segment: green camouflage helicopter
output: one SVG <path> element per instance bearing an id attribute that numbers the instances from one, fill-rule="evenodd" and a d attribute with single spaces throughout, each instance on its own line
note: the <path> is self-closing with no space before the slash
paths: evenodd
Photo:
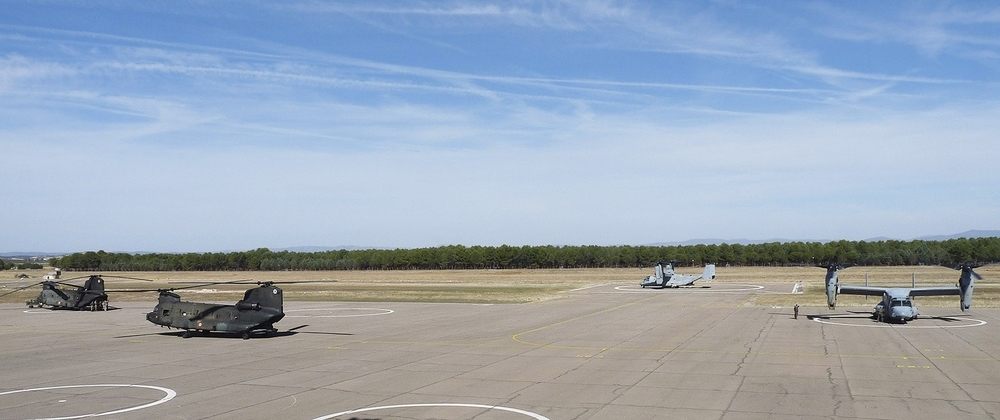
<path id="1" fill-rule="evenodd" d="M 265 282 L 241 280 L 240 281 L 203 283 L 192 286 L 156 290 L 159 294 L 158 302 L 152 311 L 146 314 L 146 318 L 149 322 L 169 328 L 184 329 L 183 338 L 190 338 L 194 332 L 208 333 L 214 331 L 240 334 L 243 339 L 248 339 L 255 333 L 273 334 L 278 331 L 273 325 L 284 317 L 282 288 L 275 286 L 276 282 L 270 281 Z M 246 290 L 242 299 L 234 304 L 203 303 L 183 301 L 173 290 L 207 286 L 216 284 L 254 284 L 260 286 Z M 302 283 L 300 282 L 281 282 L 285 283 Z"/>
<path id="2" fill-rule="evenodd" d="M 19 288 L 0 296 L 1 297 L 26 289 L 40 285 L 42 289 L 36 298 L 26 301 L 26 305 L 30 308 L 43 308 L 76 310 L 105 311 L 109 310 L 108 296 L 105 290 L 105 281 L 101 275 L 90 275 L 60 281 L 52 280 L 43 281 Z M 87 278 L 83 286 L 74 285 L 66 282 Z M 132 280 L 150 281 L 152 280 L 121 277 Z"/>

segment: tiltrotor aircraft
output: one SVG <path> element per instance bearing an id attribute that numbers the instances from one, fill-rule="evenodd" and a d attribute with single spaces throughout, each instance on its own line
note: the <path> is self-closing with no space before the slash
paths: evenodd
<path id="1" fill-rule="evenodd" d="M 960 306 L 963 312 L 968 312 L 971 306 L 974 282 L 983 278 L 972 270 L 980 265 L 964 264 L 953 268 L 962 271 L 957 286 L 929 287 L 901 287 L 891 288 L 860 286 L 843 286 L 839 284 L 838 271 L 852 265 L 832 264 L 821 266 L 827 268 L 826 285 L 828 300 L 828 307 L 833 310 L 836 306 L 837 294 L 865 295 L 870 296 L 882 296 L 882 301 L 877 304 L 872 312 L 872 317 L 879 321 L 904 323 L 918 318 L 918 311 L 911 298 L 918 296 L 932 296 L 959 295 L 961 300 Z"/>
<path id="2" fill-rule="evenodd" d="M 184 329 L 182 337 L 189 338 L 195 330 L 204 333 L 215 331 L 241 334 L 243 339 L 249 339 L 252 334 L 258 332 L 269 334 L 277 332 L 273 325 L 284 317 L 282 290 L 272 282 L 235 281 L 234 282 L 203 283 L 198 285 L 164 290 L 158 290 L 159 294 L 158 302 L 152 311 L 146 314 L 146 319 L 151 323 L 171 328 Z M 214 284 L 255 284 L 259 286 L 246 290 L 243 299 L 233 305 L 182 301 L 180 297 L 174 290 L 211 285 Z"/>
<path id="3" fill-rule="evenodd" d="M 26 301 L 26 305 L 30 308 L 38 307 L 43 308 L 98 311 L 105 311 L 109 309 L 108 296 L 105 291 L 104 279 L 98 274 L 61 281 L 48 280 L 19 288 L 0 297 L 28 288 L 41 285 L 42 289 L 36 298 Z M 66 282 L 83 278 L 87 278 L 83 286 L 77 286 Z M 150 281 L 145 279 L 131 279 L 136 280 Z"/>
<path id="4" fill-rule="evenodd" d="M 710 264 L 706 265 L 702 274 L 700 275 L 676 274 L 674 270 L 674 261 L 665 262 L 661 261 L 655 265 L 655 274 L 644 279 L 640 284 L 644 288 L 648 287 L 673 288 L 692 285 L 695 281 L 700 279 L 711 280 L 715 278 L 715 264 Z"/>

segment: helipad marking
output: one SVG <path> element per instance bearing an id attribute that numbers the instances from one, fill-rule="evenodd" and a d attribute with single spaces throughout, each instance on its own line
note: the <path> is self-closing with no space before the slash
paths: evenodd
<path id="1" fill-rule="evenodd" d="M 599 285 L 594 285 L 582 287 L 570 290 L 568 291 L 571 292 L 575 292 L 589 289 L 599 287 L 606 285 L 607 284 L 597 284 Z"/>
<path id="2" fill-rule="evenodd" d="M 53 418 L 47 418 L 43 420 L 66 420 L 90 417 L 94 417 L 124 413 L 150 407 L 164 403 L 172 399 L 177 395 L 175 391 L 168 388 L 145 385 L 121 384 L 96 384 L 92 385 L 78 385 L 58 386 L 37 388 L 0 392 L 0 396 L 19 393 L 38 391 L 43 391 L 57 389 L 62 389 L 92 387 L 127 387 L 144 388 L 158 390 L 164 392 L 166 396 L 157 401 L 142 405 L 100 413 L 86 414 L 77 416 L 73 416 Z"/>
<path id="3" fill-rule="evenodd" d="M 23 313 L 34 314 L 38 314 L 55 313 L 55 311 L 39 308 L 35 308 L 37 309 L 32 309 L 24 310 Z"/>
<path id="4" fill-rule="evenodd" d="M 548 418 L 535 413 L 523 410 L 507 407 L 476 404 L 444 403 L 432 403 L 428 404 L 408 404 L 371 407 L 345 411 L 324 416 L 312 420 L 328 420 L 339 416 L 356 413 L 388 409 L 407 408 L 432 407 L 452 407 L 475 408 L 481 408 L 485 409 L 505 411 L 523 415 L 539 420 L 549 420 Z"/>
<path id="5" fill-rule="evenodd" d="M 286 314 L 290 312 L 321 311 L 326 311 L 330 312 L 335 311 L 381 311 L 379 312 L 358 314 L 336 315 L 286 315 L 286 318 L 327 318 L 350 317 L 376 316 L 394 313 L 394 311 L 389 309 L 373 308 L 315 308 L 311 309 L 306 309 L 284 310 Z"/>
<path id="6" fill-rule="evenodd" d="M 689 293 L 718 293 L 741 292 L 759 290 L 764 289 L 766 286 L 747 284 L 738 286 L 745 286 L 742 288 L 720 289 L 714 290 L 711 288 L 702 288 L 702 290 L 695 288 L 689 288 L 683 287 L 674 289 L 671 293 L 678 293 L 682 292 Z M 615 290 L 626 292 L 649 292 L 640 286 L 633 286 L 616 286 Z M 658 288 L 654 288 L 655 290 L 659 290 Z"/>
<path id="7" fill-rule="evenodd" d="M 828 319 L 849 317 L 856 318 L 854 315 L 831 315 L 829 316 L 811 316 L 810 319 L 821 324 L 837 325 L 855 327 L 886 328 L 901 328 L 918 329 L 941 328 L 958 328 L 980 326 L 985 325 L 987 322 L 983 320 L 968 318 L 968 320 L 978 322 L 962 325 L 904 325 L 881 323 L 879 325 L 865 324 L 853 324 L 827 321 Z M 956 319 L 947 317 L 938 317 L 941 318 Z"/>

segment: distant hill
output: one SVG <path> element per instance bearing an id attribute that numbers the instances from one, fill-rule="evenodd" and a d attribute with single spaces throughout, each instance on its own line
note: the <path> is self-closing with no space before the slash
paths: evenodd
<path id="1" fill-rule="evenodd" d="M 376 247 L 369 247 L 346 245 L 341 245 L 339 246 L 330 247 L 318 246 L 303 246 L 273 249 L 271 251 L 283 251 L 307 253 L 332 251 L 347 250 L 374 249 L 380 249 Z"/>
<path id="2" fill-rule="evenodd" d="M 966 238 L 996 237 L 1000 237 L 1000 230 L 971 230 L 960 233 L 949 235 L 937 235 L 918 237 L 917 240 L 932 241 L 942 241 L 951 239 Z"/>

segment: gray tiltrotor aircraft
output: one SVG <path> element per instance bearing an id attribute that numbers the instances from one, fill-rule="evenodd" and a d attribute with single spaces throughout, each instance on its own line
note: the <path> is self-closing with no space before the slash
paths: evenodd
<path id="1" fill-rule="evenodd" d="M 674 271 L 674 265 L 675 261 L 663 262 L 661 261 L 655 265 L 655 274 L 644 279 L 640 284 L 643 288 L 649 287 L 672 288 L 692 285 L 695 281 L 700 279 L 711 280 L 715 278 L 715 264 L 705 265 L 702 275 L 676 274 Z"/>
<path id="2" fill-rule="evenodd" d="M 961 310 L 967 313 L 971 306 L 974 282 L 977 279 L 982 280 L 981 276 L 972 270 L 978 266 L 968 263 L 955 267 L 951 267 L 962 271 L 957 286 L 929 287 L 891 288 L 860 286 L 840 286 L 837 271 L 850 266 L 838 264 L 822 265 L 827 269 L 826 282 L 828 301 L 828 307 L 833 310 L 836 305 L 837 294 L 865 295 L 870 296 L 882 296 L 882 301 L 877 304 L 872 312 L 872 317 L 879 321 L 904 323 L 917 318 L 918 312 L 912 301 L 912 297 L 921 296 L 959 295 L 961 300 Z"/>

